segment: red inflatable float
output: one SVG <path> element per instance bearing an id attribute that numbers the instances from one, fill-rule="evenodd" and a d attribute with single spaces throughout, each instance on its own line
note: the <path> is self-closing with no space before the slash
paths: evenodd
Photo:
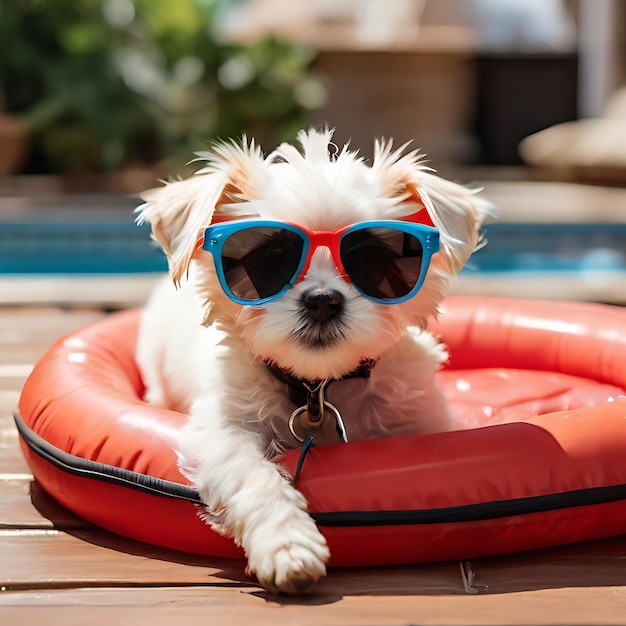
<path id="1" fill-rule="evenodd" d="M 608 306 L 538 301 L 449 297 L 438 329 L 452 354 L 450 365 L 440 374 L 442 386 L 463 422 L 459 431 L 316 447 L 306 457 L 297 485 L 309 501 L 311 511 L 330 544 L 333 566 L 392 564 L 468 558 L 531 549 L 626 533 L 626 311 Z M 16 417 L 24 453 L 38 482 L 61 504 L 93 523 L 119 534 L 165 547 L 223 557 L 243 556 L 231 541 L 212 532 L 197 516 L 197 495 L 178 471 L 174 449 L 185 415 L 148 406 L 141 401 L 142 385 L 133 354 L 139 313 L 133 310 L 115 314 L 59 340 L 35 367 L 24 388 Z M 293 475 L 299 454 L 289 452 L 281 462 Z"/>

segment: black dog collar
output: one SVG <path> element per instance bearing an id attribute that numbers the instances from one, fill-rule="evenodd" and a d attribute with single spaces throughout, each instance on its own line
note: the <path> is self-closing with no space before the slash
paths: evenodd
<path id="1" fill-rule="evenodd" d="M 270 362 L 266 362 L 265 364 L 269 372 L 277 378 L 288 385 L 288 391 L 290 400 L 297 406 L 307 405 L 311 414 L 316 416 L 319 412 L 319 402 L 312 396 L 316 396 L 316 392 L 324 381 L 320 379 L 313 381 L 298 378 L 287 371 Z M 373 359 L 364 359 L 359 366 L 347 374 L 339 378 L 329 379 L 328 385 L 336 381 L 354 378 L 369 378 L 376 361 Z"/>

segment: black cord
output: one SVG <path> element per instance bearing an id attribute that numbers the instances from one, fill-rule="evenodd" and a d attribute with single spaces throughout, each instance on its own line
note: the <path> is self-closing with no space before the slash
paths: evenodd
<path id="1" fill-rule="evenodd" d="M 300 453 L 295 473 L 293 480 L 293 484 L 297 483 L 302 467 L 303 463 L 306 457 L 309 452 L 315 445 L 312 435 L 307 435 L 302 444 L 300 449 Z"/>

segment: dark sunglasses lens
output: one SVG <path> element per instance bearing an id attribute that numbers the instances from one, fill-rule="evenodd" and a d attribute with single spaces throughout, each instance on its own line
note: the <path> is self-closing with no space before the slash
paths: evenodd
<path id="1" fill-rule="evenodd" d="M 245 228 L 230 235 L 224 243 L 222 251 L 222 264 L 226 282 L 233 294 L 242 300 L 254 301 L 274 296 L 292 281 L 300 265 L 304 243 L 302 237 L 296 233 L 283 228 L 258 226 L 258 227 Z"/>
<path id="2" fill-rule="evenodd" d="M 385 227 L 375 227 L 355 230 L 346 234 L 341 241 L 340 253 L 343 265 L 351 281 L 366 295 L 380 299 L 397 299 L 408 295 L 418 282 L 422 267 L 423 249 L 421 243 L 415 236 L 397 229 Z"/>

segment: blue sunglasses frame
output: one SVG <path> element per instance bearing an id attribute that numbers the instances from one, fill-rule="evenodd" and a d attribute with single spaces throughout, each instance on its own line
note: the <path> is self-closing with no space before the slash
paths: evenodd
<path id="1" fill-rule="evenodd" d="M 313 254 L 318 247 L 328 247 L 335 264 L 340 271 L 342 278 L 354 286 L 363 297 L 380 304 L 396 304 L 404 302 L 415 296 L 422 286 L 427 273 L 432 255 L 439 251 L 440 246 L 439 231 L 435 228 L 424 224 L 394 220 L 376 220 L 359 222 L 335 231 L 313 231 L 300 226 L 280 221 L 257 218 L 247 218 L 213 224 L 205 229 L 201 247 L 212 254 L 218 279 L 224 292 L 232 301 L 245 306 L 260 306 L 280 298 L 300 279 L 304 277 L 309 267 Z M 422 256 L 419 276 L 413 288 L 405 295 L 393 298 L 379 298 L 366 293 L 357 284 L 352 281 L 344 267 L 340 254 L 341 240 L 347 235 L 357 231 L 374 228 L 386 228 L 409 234 L 418 240 L 422 248 Z M 243 299 L 234 294 L 228 284 L 225 274 L 222 259 L 223 248 L 230 236 L 243 230 L 264 227 L 282 229 L 296 234 L 302 239 L 303 247 L 299 264 L 292 276 L 278 292 L 269 296 L 256 299 Z"/>

